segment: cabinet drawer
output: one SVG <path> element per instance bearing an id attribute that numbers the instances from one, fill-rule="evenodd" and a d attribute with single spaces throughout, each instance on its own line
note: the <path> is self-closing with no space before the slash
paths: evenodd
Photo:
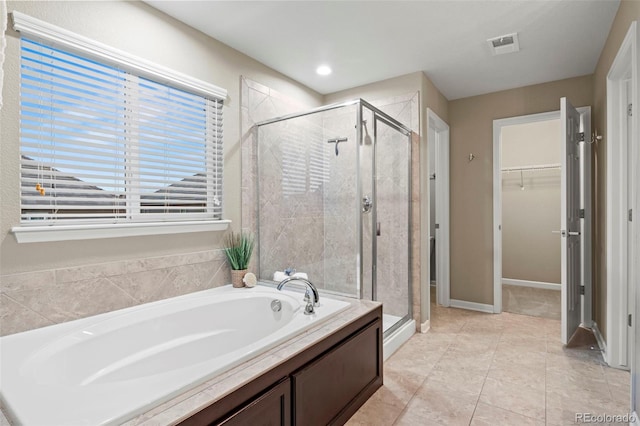
<path id="1" fill-rule="evenodd" d="M 349 406 L 351 402 L 377 382 L 381 383 L 382 366 L 380 344 L 381 340 L 380 320 L 357 333 L 307 366 L 293 374 L 294 424 L 307 426 L 332 424 L 337 419 L 343 410 Z"/>
<path id="2" fill-rule="evenodd" d="M 291 426 L 291 382 L 289 378 L 286 378 L 264 394 L 254 400 L 233 414 L 222 420 L 214 423 L 215 425 L 234 426 Z"/>

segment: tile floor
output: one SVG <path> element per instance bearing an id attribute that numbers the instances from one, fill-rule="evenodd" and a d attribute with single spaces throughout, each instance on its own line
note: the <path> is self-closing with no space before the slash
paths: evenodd
<path id="1" fill-rule="evenodd" d="M 503 300 L 503 311 L 513 313 L 555 319 L 560 320 L 561 314 L 561 292 L 558 290 L 554 290 L 526 287 L 502 284 Z"/>
<path id="2" fill-rule="evenodd" d="M 607 414 L 625 414 L 629 406 L 629 373 L 605 366 L 598 351 L 564 349 L 560 341 L 560 321 L 507 313 L 497 315 L 432 306 L 431 330 L 425 334 L 416 334 L 384 364 L 384 384 L 348 422 L 348 426 L 401 425 L 424 426 L 433 425 L 575 425 L 576 413 Z"/>

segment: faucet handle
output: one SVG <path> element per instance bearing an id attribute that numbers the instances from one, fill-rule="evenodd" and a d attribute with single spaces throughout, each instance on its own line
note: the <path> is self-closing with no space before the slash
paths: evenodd
<path id="1" fill-rule="evenodd" d="M 314 306 L 319 306 L 319 303 L 313 303 L 313 297 L 309 289 L 307 288 L 305 292 L 305 295 L 303 300 L 308 304 L 312 304 Z"/>
<path id="2" fill-rule="evenodd" d="M 310 315 L 315 313 L 314 306 L 313 302 L 309 301 L 306 304 L 304 312 L 305 315 Z"/>

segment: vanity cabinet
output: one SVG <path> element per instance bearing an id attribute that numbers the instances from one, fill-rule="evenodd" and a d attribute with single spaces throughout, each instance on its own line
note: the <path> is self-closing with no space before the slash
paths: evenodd
<path id="1" fill-rule="evenodd" d="M 378 329 L 377 325 L 372 325 L 351 338 L 292 375 L 293 393 L 293 398 L 295 402 L 294 414 L 295 424 L 308 426 L 341 423 L 338 418 L 343 409 L 348 406 L 349 402 L 355 400 L 360 392 L 381 377 L 378 364 L 379 357 L 376 350 Z"/>
<path id="2" fill-rule="evenodd" d="M 228 426 L 266 425 L 273 426 L 291 426 L 291 382 L 289 378 L 285 378 L 269 390 L 232 414 L 213 424 Z"/>
<path id="3" fill-rule="evenodd" d="M 271 425 L 323 426 L 344 424 L 383 383 L 382 359 L 382 308 L 378 308 L 350 323 L 291 358 L 277 365 L 272 369 L 183 421 L 182 425 L 266 426 Z"/>

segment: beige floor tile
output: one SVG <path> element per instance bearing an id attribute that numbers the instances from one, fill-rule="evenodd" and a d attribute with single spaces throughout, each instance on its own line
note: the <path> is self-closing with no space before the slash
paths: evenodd
<path id="1" fill-rule="evenodd" d="M 630 400 L 630 386 L 615 386 L 609 385 L 609 389 L 611 394 L 611 398 L 613 402 L 628 404 Z"/>
<path id="2" fill-rule="evenodd" d="M 507 348 L 496 349 L 492 362 L 492 366 L 502 366 L 506 367 L 515 365 L 537 371 L 546 370 L 546 355 L 544 352 L 530 351 L 525 351 L 521 349 L 505 347 Z"/>
<path id="3" fill-rule="evenodd" d="M 372 398 L 367 401 L 354 416 L 352 416 L 346 424 L 348 426 L 388 426 L 393 424 L 404 408 L 398 406 L 375 400 Z"/>
<path id="4" fill-rule="evenodd" d="M 560 291 L 527 287 L 509 285 L 503 284 L 502 288 L 503 294 L 503 310 L 507 312 L 554 319 L 560 319 L 561 310 L 560 297 Z"/>
<path id="5" fill-rule="evenodd" d="M 444 371 L 453 371 L 457 370 L 469 375 L 486 375 L 492 362 L 492 354 L 479 354 L 477 355 L 471 352 L 467 352 L 448 350 L 437 363 L 434 368 L 435 370 Z"/>
<path id="6" fill-rule="evenodd" d="M 443 352 L 430 352 L 426 350 L 421 353 L 416 353 L 407 351 L 401 354 L 394 354 L 385 364 L 384 368 L 389 371 L 393 371 L 398 373 L 409 374 L 421 379 L 422 380 L 427 376 L 442 357 Z"/>
<path id="7" fill-rule="evenodd" d="M 528 387 L 502 380 L 498 380 L 487 378 L 480 396 L 480 402 L 481 402 L 512 411 L 519 414 L 539 420 L 544 420 L 545 416 L 545 390 Z"/>
<path id="8" fill-rule="evenodd" d="M 433 390 L 426 390 L 416 395 L 409 403 L 404 411 L 397 420 L 396 425 L 447 425 L 451 426 L 460 425 L 469 425 L 474 410 L 478 399 L 474 397 L 470 398 L 459 394 Z"/>
<path id="9" fill-rule="evenodd" d="M 415 335 L 393 356 L 385 363 L 384 384 L 347 424 L 352 425 L 409 425 L 414 426 L 447 425 L 539 425 L 544 424 L 561 426 L 574 424 L 576 413 L 607 414 L 625 414 L 629 407 L 629 373 L 604 366 L 600 352 L 583 349 L 571 350 L 564 348 L 560 340 L 560 321 L 506 313 L 494 315 L 441 307 L 432 309 L 432 328 L 428 333 Z"/>
<path id="10" fill-rule="evenodd" d="M 595 399 L 603 401 L 611 401 L 611 393 L 609 387 L 603 377 L 601 378 L 594 378 L 587 374 L 581 375 L 575 371 L 565 372 L 554 370 L 548 370 L 546 377 L 546 387 L 548 391 L 552 390 L 565 395 L 569 395 L 584 394 Z"/>
<path id="11" fill-rule="evenodd" d="M 600 381 L 606 382 L 606 379 L 603 366 L 588 359 L 575 358 L 570 356 L 560 356 L 548 353 L 546 359 L 546 368 L 548 372 L 570 375 L 577 375 Z"/>
<path id="12" fill-rule="evenodd" d="M 482 354 L 495 351 L 498 341 L 498 337 L 490 335 L 467 335 L 462 332 L 458 334 L 458 338 L 450 344 L 449 348 L 455 350 L 471 352 Z"/>
<path id="13" fill-rule="evenodd" d="M 516 425 L 521 426 L 544 426 L 545 422 L 542 420 L 538 420 L 521 415 L 504 409 L 480 402 L 479 402 L 472 417 L 471 426 L 512 426 Z"/>
<path id="14" fill-rule="evenodd" d="M 580 422 L 578 416 L 581 414 L 600 415 L 604 414 L 615 415 L 621 415 L 626 414 L 628 405 L 624 405 L 616 404 L 610 401 L 606 402 L 595 400 L 584 395 L 575 394 L 563 395 L 559 394 L 554 391 L 547 392 L 546 409 L 546 419 L 547 425 L 557 425 L 561 426 L 579 423 L 585 423 L 584 421 Z M 604 423 L 595 423 L 599 425 Z"/>
<path id="15" fill-rule="evenodd" d="M 545 371 L 543 367 L 538 367 L 524 366 L 516 364 L 505 364 L 495 363 L 490 368 L 487 377 L 497 380 L 504 380 L 514 384 L 518 384 L 526 387 L 530 387 L 543 390 L 545 389 Z"/>
<path id="16" fill-rule="evenodd" d="M 546 352 L 547 346 L 546 336 L 542 335 L 527 335 L 528 331 L 524 332 L 520 332 L 511 334 L 503 333 L 498 344 L 497 349 L 504 349 L 508 348 L 513 349 L 520 349 L 524 351 L 531 351 Z"/>
<path id="17" fill-rule="evenodd" d="M 469 374 L 459 370 L 449 371 L 433 370 L 419 389 L 417 390 L 416 395 L 425 396 L 432 393 L 441 391 L 443 392 L 460 394 L 472 398 L 478 398 L 485 380 L 485 376 L 481 375 Z"/>
<path id="18" fill-rule="evenodd" d="M 605 378 L 610 385 L 619 386 L 623 386 L 628 388 L 630 384 L 630 372 L 625 370 L 615 369 L 616 368 L 605 367 L 604 369 L 603 367 Z"/>
<path id="19" fill-rule="evenodd" d="M 406 405 L 423 383 L 423 378 L 411 373 L 394 371 L 387 368 L 384 371 L 383 386 L 371 397 L 372 399 L 382 401 L 388 404 L 397 405 L 401 410 Z"/>

